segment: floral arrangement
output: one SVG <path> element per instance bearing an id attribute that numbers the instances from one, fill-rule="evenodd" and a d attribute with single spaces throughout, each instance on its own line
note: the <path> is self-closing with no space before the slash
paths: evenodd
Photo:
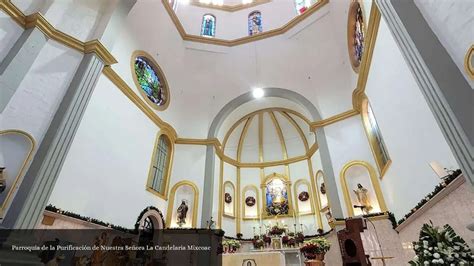
<path id="1" fill-rule="evenodd" d="M 296 245 L 296 241 L 294 237 L 289 237 L 289 239 L 287 245 L 290 247 L 295 247 Z"/>
<path id="2" fill-rule="evenodd" d="M 463 239 L 455 233 L 451 226 L 447 224 L 442 227 L 443 228 L 433 226 L 433 224 L 424 224 L 420 232 L 419 242 L 413 242 L 416 255 L 409 263 L 412 265 L 474 265 L 474 256 L 469 247 Z"/>
<path id="3" fill-rule="evenodd" d="M 287 245 L 289 241 L 289 236 L 286 235 L 282 237 L 282 244 Z"/>
<path id="4" fill-rule="evenodd" d="M 225 193 L 224 196 L 225 203 L 229 204 L 230 203 L 232 202 L 232 195 L 231 197 L 230 193 Z"/>
<path id="5" fill-rule="evenodd" d="M 256 199 L 254 197 L 250 196 L 248 196 L 245 200 L 246 205 L 249 207 L 251 207 L 255 205 L 256 201 Z"/>
<path id="6" fill-rule="evenodd" d="M 263 235 L 262 234 L 262 238 L 265 243 L 269 245 L 271 242 L 271 238 L 269 236 Z"/>
<path id="7" fill-rule="evenodd" d="M 298 196 L 298 199 L 303 202 L 307 201 L 309 198 L 309 193 L 306 191 L 301 192 Z"/>
<path id="8" fill-rule="evenodd" d="M 318 255 L 322 255 L 329 251 L 331 244 L 327 239 L 322 237 L 317 237 L 319 238 L 316 238 L 305 241 L 303 247 L 300 248 L 300 250 L 304 255 L 307 259 L 315 259 L 317 254 Z"/>
<path id="9" fill-rule="evenodd" d="M 295 235 L 295 240 L 297 244 L 302 243 L 304 242 L 304 238 L 305 238 L 303 234 L 300 232 Z"/>
<path id="10" fill-rule="evenodd" d="M 254 247 L 254 249 L 258 249 L 263 248 L 265 244 L 264 240 L 256 236 L 253 240 L 252 242 Z"/>
<path id="11" fill-rule="evenodd" d="M 271 228 L 269 234 L 270 232 L 270 235 L 278 236 L 282 235 L 286 230 L 284 229 L 286 228 L 280 227 L 277 225 L 276 225 Z"/>
<path id="12" fill-rule="evenodd" d="M 242 239 L 243 235 L 242 233 L 237 233 L 236 235 L 237 239 L 240 239 L 238 240 Z"/>
<path id="13" fill-rule="evenodd" d="M 229 240 L 224 240 L 222 241 L 222 245 L 224 248 L 224 252 L 226 252 L 226 251 L 230 253 L 237 251 L 237 249 L 241 247 L 241 245 L 240 241 L 232 239 L 227 239 Z"/>

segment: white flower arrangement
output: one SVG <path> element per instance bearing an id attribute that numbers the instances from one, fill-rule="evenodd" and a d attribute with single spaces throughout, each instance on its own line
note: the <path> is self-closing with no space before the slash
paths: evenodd
<path id="1" fill-rule="evenodd" d="M 456 234 L 452 228 L 448 225 L 443 226 L 442 228 L 427 224 L 424 224 L 420 232 L 420 237 L 418 242 L 414 242 L 414 249 L 416 256 L 410 261 L 410 265 L 472 265 L 474 262 L 474 257 L 472 254 L 470 249 L 464 240 Z"/>

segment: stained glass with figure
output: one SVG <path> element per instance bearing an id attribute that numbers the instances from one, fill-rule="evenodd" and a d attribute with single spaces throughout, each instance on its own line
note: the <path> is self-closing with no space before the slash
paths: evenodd
<path id="1" fill-rule="evenodd" d="M 214 37 L 215 35 L 216 22 L 216 18 L 212 15 L 211 14 L 207 14 L 203 16 L 203 17 L 201 29 L 201 36 L 210 37 Z"/>
<path id="2" fill-rule="evenodd" d="M 360 5 L 358 5 L 357 10 L 355 14 L 356 18 L 355 17 L 354 36 L 354 52 L 355 58 L 359 64 L 361 62 L 363 53 L 364 51 L 364 38 L 365 40 L 364 31 L 364 23 L 362 11 Z"/>
<path id="3" fill-rule="evenodd" d="M 266 200 L 266 211 L 267 215 L 284 215 L 289 213 L 289 209 L 288 196 L 287 187 L 284 181 L 280 179 L 274 179 L 267 183 L 265 188 Z"/>
<path id="4" fill-rule="evenodd" d="M 145 57 L 138 56 L 140 57 L 136 57 L 134 65 L 136 76 L 140 87 L 150 101 L 159 106 L 164 105 L 166 101 L 166 97 L 164 85 L 161 79 L 151 64 L 147 60 Z"/>
<path id="5" fill-rule="evenodd" d="M 305 12 L 311 5 L 311 4 L 310 0 L 295 0 L 295 6 L 297 14 L 299 15 Z"/>
<path id="6" fill-rule="evenodd" d="M 249 35 L 251 36 L 262 32 L 262 19 L 261 12 L 257 11 L 254 11 L 250 13 L 248 17 L 248 27 Z"/>

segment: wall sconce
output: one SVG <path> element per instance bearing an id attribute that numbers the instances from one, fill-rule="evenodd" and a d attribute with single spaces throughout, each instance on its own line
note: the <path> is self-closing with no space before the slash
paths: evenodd
<path id="1" fill-rule="evenodd" d="M 6 186 L 6 180 L 3 175 L 3 169 L 4 171 L 5 167 L 0 167 L 0 193 L 1 193 L 5 190 Z"/>

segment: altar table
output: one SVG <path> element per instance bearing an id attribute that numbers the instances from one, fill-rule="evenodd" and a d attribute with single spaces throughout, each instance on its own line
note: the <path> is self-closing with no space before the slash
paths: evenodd
<path id="1" fill-rule="evenodd" d="M 252 266 L 256 265 L 261 266 L 285 266 L 285 257 L 283 253 L 275 251 L 267 251 L 265 252 L 247 252 L 241 253 L 223 254 L 222 257 L 223 260 L 222 263 L 223 266 Z"/>

